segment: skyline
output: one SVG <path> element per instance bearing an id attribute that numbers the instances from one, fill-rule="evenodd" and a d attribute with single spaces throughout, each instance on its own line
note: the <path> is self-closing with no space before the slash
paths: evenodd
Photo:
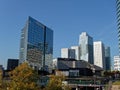
<path id="1" fill-rule="evenodd" d="M 6 67 L 8 58 L 19 58 L 20 39 L 21 31 L 24 25 L 27 20 L 28 16 L 30 16 L 34 18 L 40 22 L 44 24 L 50 28 L 54 31 L 54 43 L 53 56 L 56 57 L 60 57 L 60 52 L 61 48 L 68 48 L 75 45 L 78 45 L 79 41 L 79 36 L 82 32 L 86 32 L 92 37 L 94 41 L 102 41 L 105 45 L 110 46 L 111 50 L 111 58 L 113 61 L 113 56 L 118 54 L 118 45 L 117 32 L 116 7 L 115 0 L 99 0 L 101 1 L 93 0 L 92 2 L 83 0 L 75 0 L 77 1 L 71 0 L 72 1 L 66 0 L 67 1 L 62 0 L 58 1 L 54 0 L 48 1 L 50 0 L 43 0 L 45 1 L 40 0 L 32 1 L 22 1 L 24 0 L 19 1 L 13 0 L 9 3 L 8 0 L 3 0 L 5 1 L 0 1 L 0 13 L 1 11 L 0 18 L 0 31 L 1 29 L 0 38 L 1 43 L 0 46 L 0 64 L 1 64 L 5 67 Z"/>

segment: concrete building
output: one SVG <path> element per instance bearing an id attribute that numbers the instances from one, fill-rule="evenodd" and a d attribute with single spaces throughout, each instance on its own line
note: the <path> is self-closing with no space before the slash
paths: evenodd
<path id="1" fill-rule="evenodd" d="M 62 74 L 68 78 L 65 81 L 65 83 L 69 85 L 72 89 L 73 90 L 98 90 L 99 87 L 99 90 L 103 90 L 101 89 L 103 85 L 102 80 L 103 82 L 103 78 L 97 77 L 97 76 L 101 75 L 97 73 L 102 73 L 100 72 L 104 70 L 103 69 L 95 65 L 89 63 L 83 60 L 78 60 L 66 58 L 57 58 L 57 67 L 55 73 L 55 75 L 60 75 Z M 95 75 L 96 77 L 93 76 Z"/>
<path id="2" fill-rule="evenodd" d="M 120 71 L 120 56 L 114 56 L 114 70 L 115 70 L 118 71 L 116 70 Z"/>
<path id="3" fill-rule="evenodd" d="M 93 64 L 94 60 L 93 55 L 93 38 L 86 33 L 87 32 L 82 32 L 80 35 L 79 39 L 80 51 L 80 60 L 84 60 L 92 64 Z"/>
<path id="4" fill-rule="evenodd" d="M 97 74 L 99 70 L 99 72 L 103 70 L 101 67 L 91 64 L 83 60 L 79 60 L 67 58 L 58 58 L 56 59 L 57 61 L 56 66 L 56 70 L 60 71 L 66 76 L 74 76 L 74 75 L 79 77 L 80 76 L 91 76 L 97 72 Z"/>
<path id="5" fill-rule="evenodd" d="M 53 54 L 53 30 L 52 30 L 46 26 L 36 20 L 31 17 L 28 17 L 28 19 L 23 29 L 22 30 L 21 34 L 20 47 L 19 64 L 23 63 L 24 62 L 28 62 L 30 66 L 37 70 L 43 68 L 41 69 L 51 68 L 52 64 Z"/>
<path id="6" fill-rule="evenodd" d="M 61 51 L 61 57 L 64 58 L 71 58 L 75 59 L 75 50 L 73 49 L 66 48 L 62 48 Z"/>
<path id="7" fill-rule="evenodd" d="M 71 58 L 73 59 L 69 58 L 55 58 L 57 59 L 53 59 L 53 68 L 59 70 L 64 70 L 62 71 L 67 70 L 69 71 L 69 69 L 76 68 L 76 69 L 79 68 L 87 68 L 91 69 L 90 65 L 91 66 L 88 62 L 82 60 L 78 60 Z M 81 73 L 82 73 L 82 72 L 81 71 Z"/>
<path id="8" fill-rule="evenodd" d="M 75 50 L 75 58 L 76 60 L 80 60 L 80 46 L 70 46 L 72 47 L 70 48 Z"/>
<path id="9" fill-rule="evenodd" d="M 106 68 L 105 63 L 105 52 L 104 45 L 101 41 L 97 41 L 95 42 L 94 43 L 94 65 L 96 65 L 100 67 L 105 69 Z"/>

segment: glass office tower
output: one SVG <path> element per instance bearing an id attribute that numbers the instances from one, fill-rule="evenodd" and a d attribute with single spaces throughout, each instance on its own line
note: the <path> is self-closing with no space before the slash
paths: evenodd
<path id="1" fill-rule="evenodd" d="M 116 1 L 117 7 L 117 18 L 118 26 L 117 24 L 118 28 L 118 37 L 119 49 L 119 54 L 120 52 L 120 0 L 118 0 Z"/>
<path id="2" fill-rule="evenodd" d="M 111 70 L 111 57 L 110 48 L 111 47 L 107 46 L 105 48 L 105 58 L 106 70 Z"/>
<path id="3" fill-rule="evenodd" d="M 83 60 L 84 60 L 92 64 L 93 64 L 93 60 L 94 62 L 93 57 L 93 38 L 89 36 L 86 32 L 82 32 L 79 38 L 80 52 L 80 59 Z"/>
<path id="4" fill-rule="evenodd" d="M 30 66 L 34 68 L 35 69 L 39 69 L 43 68 L 46 69 L 46 67 L 50 67 L 52 63 L 53 51 L 53 31 L 49 28 L 44 25 L 31 17 L 28 17 L 28 19 L 25 26 L 22 30 L 21 36 L 20 49 L 20 58 L 19 63 L 28 62 Z"/>

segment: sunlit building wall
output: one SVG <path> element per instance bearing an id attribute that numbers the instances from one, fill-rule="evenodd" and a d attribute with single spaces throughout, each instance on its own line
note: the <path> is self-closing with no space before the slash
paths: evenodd
<path id="1" fill-rule="evenodd" d="M 114 56 L 114 70 L 119 71 L 120 71 L 120 56 Z"/>
<path id="2" fill-rule="evenodd" d="M 80 60 L 80 46 L 70 46 L 72 47 L 70 48 L 75 50 L 75 58 L 76 60 Z"/>
<path id="3" fill-rule="evenodd" d="M 93 38 L 86 33 L 87 32 L 82 32 L 80 35 L 79 39 L 80 51 L 80 60 L 84 60 L 92 64 L 93 64 L 94 59 L 93 56 Z"/>
<path id="4" fill-rule="evenodd" d="M 106 69 L 105 62 L 105 51 L 104 44 L 100 41 L 95 41 L 94 44 L 94 65 L 96 65 L 104 69 L 105 70 Z"/>
<path id="5" fill-rule="evenodd" d="M 62 48 L 61 51 L 61 57 L 64 58 L 71 58 L 75 59 L 75 50 L 73 49 L 66 48 Z"/>

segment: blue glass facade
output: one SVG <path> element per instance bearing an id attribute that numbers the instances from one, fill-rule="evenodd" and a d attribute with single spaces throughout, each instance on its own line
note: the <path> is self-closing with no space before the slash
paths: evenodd
<path id="1" fill-rule="evenodd" d="M 22 30 L 21 39 L 20 54 L 20 63 L 25 62 L 23 61 L 27 61 L 31 66 L 35 68 L 39 68 L 40 69 L 42 67 L 48 66 L 48 67 L 50 66 L 52 62 L 53 52 L 53 31 L 47 27 L 36 20 L 30 17 L 29 17 L 27 22 L 25 26 Z"/>
<path id="2" fill-rule="evenodd" d="M 106 46 L 105 49 L 105 58 L 106 70 L 111 70 L 111 58 L 110 51 L 110 47 Z"/>
<path id="3" fill-rule="evenodd" d="M 118 26 L 117 24 L 118 28 L 118 37 L 119 49 L 119 54 L 120 52 L 120 0 L 116 0 L 117 8 L 117 20 Z"/>

